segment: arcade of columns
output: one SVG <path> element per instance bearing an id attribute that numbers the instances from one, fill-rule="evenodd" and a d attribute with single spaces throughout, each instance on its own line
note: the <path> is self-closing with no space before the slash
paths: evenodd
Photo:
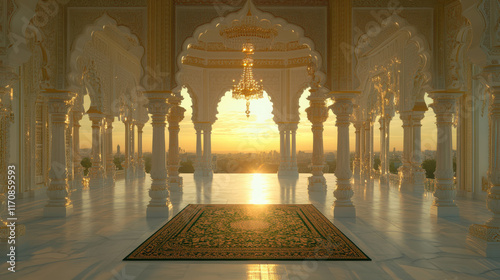
<path id="1" fill-rule="evenodd" d="M 312 126 L 314 140 L 313 144 L 312 175 L 309 179 L 309 191 L 319 191 L 327 189 L 322 172 L 324 158 L 322 131 L 330 108 L 336 116 L 338 132 L 337 160 L 334 217 L 355 217 L 355 207 L 350 199 L 354 195 L 351 179 L 353 175 L 350 166 L 349 127 L 352 122 L 355 129 L 356 143 L 353 167 L 355 179 L 366 181 L 375 176 L 372 166 L 373 157 L 374 127 L 377 115 L 356 113 L 360 92 L 353 91 L 351 59 L 339 59 L 341 51 L 339 42 L 351 42 L 352 34 L 342 27 L 351 24 L 351 1 L 336 1 L 331 8 L 336 10 L 338 17 L 332 21 L 332 31 L 340 36 L 331 36 L 331 46 L 338 46 L 328 63 L 339 70 L 331 74 L 331 92 L 326 94 L 312 84 L 307 114 Z M 50 118 L 50 132 L 51 138 L 49 184 L 47 188 L 48 203 L 44 209 L 45 216 L 68 216 L 72 210 L 70 179 L 76 188 L 82 188 L 83 171 L 79 163 L 79 123 L 84 112 L 76 105 L 81 103 L 80 97 L 70 91 L 47 89 L 43 91 Z M 180 106 L 181 96 L 167 89 L 174 88 L 173 80 L 143 93 L 148 101 L 147 110 L 151 116 L 153 129 L 152 184 L 149 192 L 151 199 L 147 209 L 148 217 L 166 217 L 170 208 L 169 191 L 182 192 L 182 179 L 179 175 L 179 122 L 183 119 L 185 110 Z M 470 227 L 470 240 L 483 246 L 487 256 L 500 256 L 500 75 L 499 54 L 494 51 L 500 38 L 491 41 L 489 46 L 481 46 L 487 57 L 482 63 L 481 79 L 490 94 L 489 110 L 490 134 L 490 154 L 488 178 L 491 185 L 487 197 L 487 207 L 493 214 L 492 218 L 484 224 L 475 224 Z M 435 112 L 438 138 L 436 157 L 437 166 L 433 211 L 439 217 L 458 216 L 458 208 L 455 202 L 456 191 L 453 183 L 452 130 L 458 101 L 464 93 L 461 89 L 431 90 L 428 95 L 435 101 L 429 106 Z M 398 171 L 401 191 L 423 191 L 424 172 L 421 167 L 421 121 L 427 108 L 426 104 L 417 100 L 411 110 L 398 113 L 403 122 L 404 138 L 403 164 Z M 112 149 L 113 115 L 106 115 L 101 108 L 92 106 L 87 112 L 92 123 L 92 166 L 89 172 L 89 185 L 91 189 L 113 184 L 116 171 L 114 167 Z M 131 116 L 124 116 L 122 120 L 126 129 L 125 161 L 124 166 L 127 180 L 144 176 L 144 164 L 142 158 L 142 130 L 146 122 L 135 119 Z M 160 68 L 170 73 L 176 68 L 173 48 L 165 43 L 174 36 L 163 30 L 149 30 L 148 61 L 161 61 Z M 296 167 L 296 124 L 280 124 L 280 147 L 281 155 L 280 176 L 293 174 Z M 211 160 L 211 123 L 195 123 L 197 142 L 196 176 L 212 176 Z M 381 157 L 380 180 L 387 183 L 389 177 L 389 126 L 397 110 L 384 102 L 379 117 Z M 2 76 L 0 112 L 2 132 L 8 131 L 12 110 L 7 103 L 15 79 L 4 80 Z M 150 24 L 172 25 L 166 22 L 165 11 L 172 13 L 174 4 L 156 0 L 151 0 L 147 10 Z M 72 134 L 70 139 L 72 160 L 67 156 L 68 152 L 63 149 L 68 141 L 68 131 Z M 166 159 L 165 130 L 168 121 L 169 134 L 168 159 Z M 7 140 L 4 136 L 0 144 L 2 155 L 7 155 Z M 483 1 L 482 8 L 499 8 L 494 1 Z M 3 73 L 15 76 L 10 68 L 0 65 Z M 325 104 L 325 98 L 333 98 L 334 104 L 328 109 Z M 137 127 L 138 152 L 134 151 Z M 493 22 L 487 21 L 487 27 L 493 29 Z M 388 90 L 379 90 L 380 94 Z"/>

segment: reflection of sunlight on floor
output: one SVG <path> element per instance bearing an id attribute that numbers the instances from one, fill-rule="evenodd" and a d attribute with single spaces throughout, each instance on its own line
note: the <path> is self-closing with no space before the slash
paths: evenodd
<path id="1" fill-rule="evenodd" d="M 264 178 L 262 174 L 253 174 L 251 184 L 251 197 L 249 203 L 254 204 L 269 204 L 270 202 L 267 198 L 267 197 L 269 190 Z"/>
<path id="2" fill-rule="evenodd" d="M 277 265 L 273 264 L 251 264 L 247 266 L 247 280 L 273 280 L 282 279 L 277 270 Z"/>

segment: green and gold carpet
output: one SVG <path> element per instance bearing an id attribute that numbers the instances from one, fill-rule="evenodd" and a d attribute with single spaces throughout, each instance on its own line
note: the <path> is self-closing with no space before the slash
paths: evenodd
<path id="1" fill-rule="evenodd" d="M 329 260 L 371 260 L 319 211 L 312 205 L 225 205 L 189 205 L 130 254 L 123 260 L 302 260 L 306 259 Z"/>

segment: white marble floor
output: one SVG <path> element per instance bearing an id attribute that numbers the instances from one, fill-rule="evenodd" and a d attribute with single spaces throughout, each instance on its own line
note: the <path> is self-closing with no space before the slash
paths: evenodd
<path id="1" fill-rule="evenodd" d="M 327 174 L 328 190 L 326 195 L 309 195 L 307 191 L 307 174 L 301 174 L 296 183 L 278 180 L 276 174 L 216 174 L 211 182 L 197 182 L 187 173 L 184 177 L 184 194 L 172 197 L 174 215 L 188 204 L 195 203 L 230 204 L 287 203 L 312 203 L 371 258 L 372 262 L 340 261 L 155 261 L 126 262 L 121 260 L 165 223 L 167 219 L 145 219 L 150 178 L 128 182 L 120 179 L 115 186 L 99 190 L 87 190 L 73 194 L 74 214 L 67 219 L 47 219 L 42 217 L 45 198 L 18 200 L 18 216 L 27 229 L 26 235 L 18 239 L 17 258 L 17 273 L 7 272 L 7 265 L 3 260 L 0 266 L 0 279 L 116 279 L 121 280 L 144 279 L 200 279 L 204 280 L 217 279 L 267 279 L 311 280 L 330 279 L 500 279 L 500 259 L 486 259 L 466 244 L 468 226 L 473 223 L 482 223 L 491 216 L 482 201 L 459 200 L 460 219 L 438 219 L 430 214 L 432 195 L 428 193 L 422 195 L 402 194 L 395 187 L 379 186 L 377 181 L 367 186 L 355 186 L 354 202 L 357 210 L 357 219 L 333 219 L 332 205 L 335 176 Z M 2 243 L 0 260 L 6 257 L 6 245 Z"/>

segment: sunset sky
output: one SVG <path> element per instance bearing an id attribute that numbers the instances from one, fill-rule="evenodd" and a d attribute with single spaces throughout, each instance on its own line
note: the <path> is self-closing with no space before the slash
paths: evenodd
<path id="1" fill-rule="evenodd" d="M 264 99 L 252 101 L 251 106 L 251 115 L 248 120 L 245 114 L 245 100 L 234 100 L 229 92 L 222 98 L 218 109 L 219 113 L 217 122 L 213 125 L 212 138 L 212 153 L 218 153 L 257 152 L 274 150 L 279 151 L 279 129 L 272 119 L 272 104 L 265 93 Z M 187 110 L 185 116 L 180 126 L 180 147 L 188 152 L 195 152 L 196 146 L 196 134 L 191 120 L 192 112 L 190 97 L 184 89 L 182 93 L 184 99 L 181 105 Z M 309 106 L 307 90 L 300 99 L 300 121 L 297 133 L 297 151 L 312 152 L 312 138 L 311 125 L 304 110 Z M 422 150 L 435 150 L 436 146 L 437 130 L 435 124 L 435 116 L 431 108 L 422 122 Z M 334 114 L 330 110 L 328 119 L 324 125 L 324 147 L 326 152 L 336 151 L 337 139 L 337 131 Z M 402 150 L 403 142 L 403 135 L 402 122 L 397 114 L 391 123 L 391 149 Z M 81 148 L 91 148 L 91 124 L 87 115 L 81 122 Z M 122 153 L 124 149 L 124 124 L 115 119 L 113 133 L 113 142 L 114 152 L 116 152 L 116 146 L 120 144 Z M 152 128 L 150 122 L 144 126 L 143 147 L 143 152 L 151 152 L 152 136 Z M 375 136 L 374 149 L 376 153 L 380 150 L 380 134 L 378 121 L 375 125 L 374 138 Z M 350 129 L 350 149 L 354 152 L 355 136 L 353 125 Z M 426 98 L 426 104 L 432 103 L 432 99 Z M 91 102 L 85 95 L 85 103 Z M 168 148 L 168 135 L 166 141 Z M 454 136 L 454 147 L 456 142 Z"/>

